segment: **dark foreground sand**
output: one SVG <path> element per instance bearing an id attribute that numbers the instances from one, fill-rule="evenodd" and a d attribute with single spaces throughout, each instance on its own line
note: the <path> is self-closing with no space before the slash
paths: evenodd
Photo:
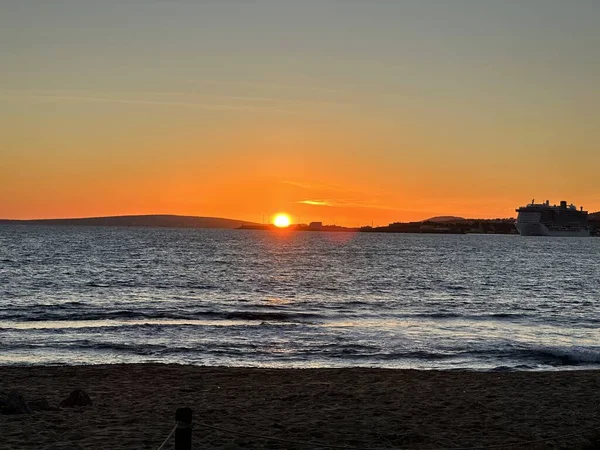
<path id="1" fill-rule="evenodd" d="M 356 369 L 322 369 L 292 370 L 200 367 L 153 364 L 67 367 L 0 367 L 0 393 L 17 388 L 28 400 L 43 397 L 55 406 L 75 388 L 84 388 L 95 403 L 88 407 L 39 412 L 28 415 L 0 415 L 0 449 L 157 449 L 173 427 L 175 408 L 190 406 L 195 414 L 194 448 L 252 449 L 257 448 L 288 449 L 326 448 L 330 445 L 364 448 L 396 448 L 429 449 L 507 445 L 503 448 L 552 449 L 600 448 L 600 371 L 488 373 Z M 312 445 L 284 443 L 206 428 L 203 423 L 231 430 L 295 441 L 311 441 Z M 522 441 L 537 440 L 550 437 L 547 442 L 521 445 Z M 557 437 L 579 432 L 579 436 Z M 174 448 L 172 440 L 165 448 Z"/>

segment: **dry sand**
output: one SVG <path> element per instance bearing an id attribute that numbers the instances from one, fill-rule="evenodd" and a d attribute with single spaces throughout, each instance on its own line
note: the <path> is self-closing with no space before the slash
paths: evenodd
<path id="1" fill-rule="evenodd" d="M 88 392 L 94 402 L 93 406 L 55 411 L 34 412 L 30 415 L 0 415 L 0 449 L 157 449 L 173 427 L 176 407 L 190 406 L 194 412 L 194 448 L 252 449 L 257 448 L 286 449 L 326 448 L 330 445 L 364 448 L 395 448 L 428 449 L 506 445 L 509 449 L 600 448 L 600 371 L 526 372 L 451 372 L 362 369 L 317 369 L 295 370 L 207 367 L 148 364 L 68 367 L 0 367 L 0 393 L 16 388 L 29 400 L 44 397 L 55 406 L 77 387 Z M 312 446 L 266 440 L 237 433 L 242 432 L 294 441 L 312 441 Z M 206 428 L 203 424 L 229 429 L 233 434 Z M 523 445 L 519 442 L 550 438 L 547 442 Z M 582 435 L 560 438 L 555 437 L 573 433 Z M 172 439 L 165 448 L 173 449 Z"/>

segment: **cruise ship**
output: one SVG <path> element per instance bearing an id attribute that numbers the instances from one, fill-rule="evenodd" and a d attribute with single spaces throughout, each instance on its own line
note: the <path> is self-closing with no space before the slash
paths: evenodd
<path id="1" fill-rule="evenodd" d="M 578 210 L 573 204 L 567 205 L 567 201 L 561 201 L 559 205 L 550 205 L 548 199 L 545 203 L 537 204 L 533 199 L 530 204 L 516 209 L 518 216 L 515 224 L 517 229 L 522 236 L 556 236 L 585 237 L 590 236 L 590 232 L 588 224 L 588 212 L 584 211 L 582 207 Z"/>

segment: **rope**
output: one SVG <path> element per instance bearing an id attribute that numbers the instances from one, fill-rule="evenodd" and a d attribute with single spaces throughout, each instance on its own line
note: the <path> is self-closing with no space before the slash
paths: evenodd
<path id="1" fill-rule="evenodd" d="M 177 423 L 173 429 L 171 431 L 167 437 L 157 450 L 161 450 L 169 440 L 177 428 L 179 424 Z"/>
<path id="2" fill-rule="evenodd" d="M 358 447 L 330 445 L 314 442 L 298 441 L 261 435 L 240 431 L 235 431 L 222 428 L 204 423 L 199 423 L 200 426 L 234 435 L 243 435 L 273 441 L 307 446 L 333 449 L 354 450 L 393 450 L 393 447 Z M 563 439 L 571 437 L 580 436 L 587 433 L 600 431 L 600 428 L 591 428 L 591 429 L 574 433 L 560 435 L 548 438 L 544 438 L 507 444 L 499 444 L 486 446 L 470 447 L 448 447 L 433 449 L 431 450 L 482 450 L 506 448 L 511 448 L 557 440 Z M 400 447 L 395 450 L 402 450 Z"/>

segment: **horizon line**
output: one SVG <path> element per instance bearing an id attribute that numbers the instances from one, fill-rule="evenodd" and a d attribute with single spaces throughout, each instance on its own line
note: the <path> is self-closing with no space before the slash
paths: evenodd
<path id="1" fill-rule="evenodd" d="M 18 218 L 0 218 L 1 222 L 30 222 L 49 221 L 72 220 L 110 219 L 121 218 L 146 217 L 169 217 L 192 218 L 212 219 L 263 224 L 263 223 L 255 221 L 234 218 L 213 216 L 191 215 L 167 213 L 149 213 L 147 214 L 124 214 L 100 216 L 72 217 L 31 218 L 26 219 Z M 410 223 L 423 222 L 437 218 L 449 218 L 459 220 L 471 221 L 480 220 L 517 220 L 513 217 L 474 218 L 451 215 L 453 214 L 441 214 L 422 219 L 404 222 L 400 221 L 394 221 L 389 223 Z M 298 222 L 290 225 L 299 225 L 303 223 Z M 323 222 L 317 220 L 309 222 Z M 366 227 L 371 225 L 367 224 L 362 226 Z M 591 215 L 597 213 L 589 213 Z"/>

